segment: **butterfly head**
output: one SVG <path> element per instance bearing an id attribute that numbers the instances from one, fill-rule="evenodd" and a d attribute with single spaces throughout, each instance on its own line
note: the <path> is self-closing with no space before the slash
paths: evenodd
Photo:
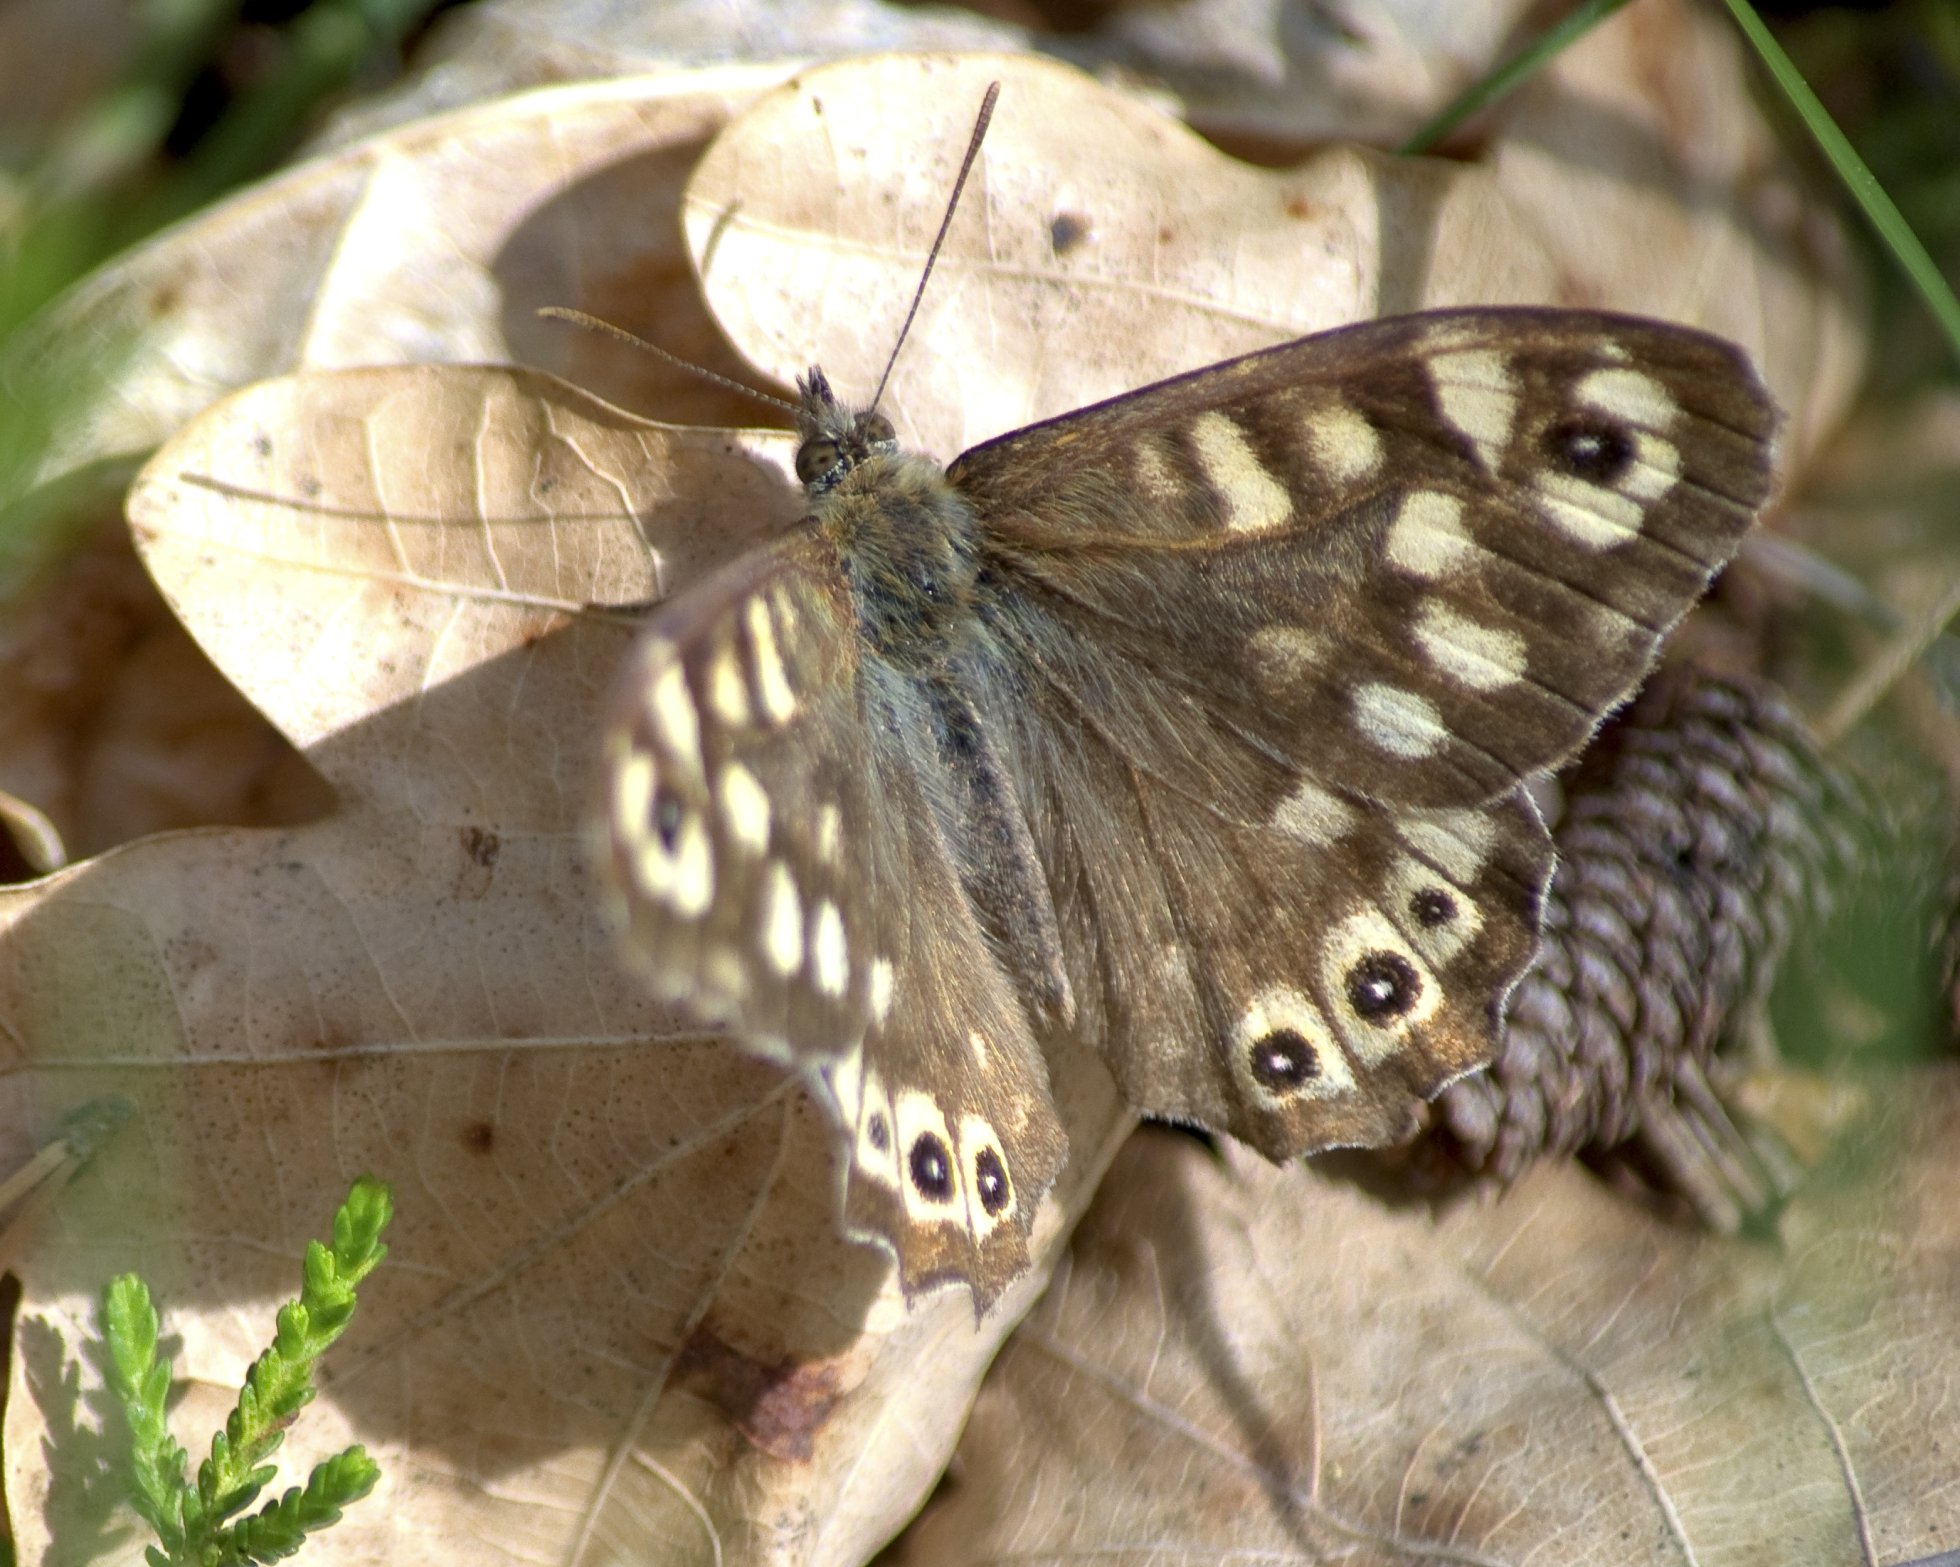
<path id="1" fill-rule="evenodd" d="M 796 421 L 800 440 L 795 462 L 797 474 L 812 499 L 834 489 L 851 470 L 873 457 L 895 455 L 899 448 L 892 424 L 875 409 L 854 410 L 838 402 L 822 369 L 813 366 L 807 376 L 798 380 L 799 402 Z"/>

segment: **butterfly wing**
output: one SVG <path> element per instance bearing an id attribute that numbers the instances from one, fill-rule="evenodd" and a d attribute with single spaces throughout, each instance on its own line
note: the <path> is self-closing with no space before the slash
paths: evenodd
<path id="1" fill-rule="evenodd" d="M 953 1277 L 969 1281 L 980 1309 L 1028 1265 L 1027 1238 L 1036 1207 L 1066 1154 L 1042 1059 L 1024 1013 L 974 921 L 923 787 L 905 689 L 863 652 L 837 547 L 808 522 L 656 611 L 620 682 L 603 774 L 598 853 L 628 950 L 655 991 L 709 1026 L 726 1026 L 746 1047 L 807 1071 L 842 1123 L 850 1147 L 843 1204 L 848 1228 L 893 1248 L 908 1293 Z"/>
<path id="2" fill-rule="evenodd" d="M 988 721 L 1011 738 L 1083 1031 L 1097 1041 L 1126 1095 L 1143 1110 L 1228 1130 L 1279 1158 L 1326 1145 L 1386 1142 L 1410 1129 L 1418 1101 L 1489 1057 L 1505 997 L 1532 955 L 1551 846 L 1519 784 L 1570 755 L 1648 670 L 1659 644 L 1742 537 L 1769 487 L 1774 409 L 1744 358 L 1725 343 L 1679 328 L 1594 313 L 1483 309 L 1371 322 L 1210 369 L 979 446 L 947 474 L 981 518 L 988 576 L 1003 606 L 991 619 L 1015 688 Z"/>
<path id="3" fill-rule="evenodd" d="M 1412 315 L 1355 325 L 1182 377 L 986 443 L 959 458 L 947 476 L 982 513 L 990 545 L 1015 586 L 1054 604 L 1097 651 L 1141 660 L 1160 674 L 1180 732 L 1194 706 L 1310 775 L 1382 801 L 1433 808 L 1485 802 L 1572 754 L 1650 667 L 1659 643 L 1733 551 L 1768 492 L 1774 408 L 1746 360 L 1731 344 L 1676 326 L 1594 312 L 1490 309 Z"/>

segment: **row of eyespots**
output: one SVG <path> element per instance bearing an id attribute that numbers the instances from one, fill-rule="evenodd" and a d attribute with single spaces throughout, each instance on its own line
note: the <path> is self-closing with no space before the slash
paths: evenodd
<path id="1" fill-rule="evenodd" d="M 972 1111 L 961 1114 L 956 1132 L 937 1102 L 922 1089 L 900 1086 L 891 1094 L 878 1070 L 865 1064 L 862 1046 L 825 1074 L 843 1121 L 857 1130 L 853 1158 L 857 1174 L 900 1192 L 908 1216 L 921 1223 L 951 1222 L 967 1228 L 978 1243 L 1011 1217 L 1015 1203 L 1014 1187 L 1002 1145 L 990 1122 Z"/>
<path id="2" fill-rule="evenodd" d="M 1225 1044 L 1231 1063 L 1255 1099 L 1279 1105 L 1299 1097 L 1332 1098 L 1355 1089 L 1353 1060 L 1372 1065 L 1403 1046 L 1409 1033 L 1433 1017 L 1444 999 L 1435 969 L 1461 950 L 1481 927 L 1481 918 L 1467 896 L 1409 858 L 1399 863 L 1394 885 L 1403 902 L 1401 913 L 1417 933 L 1410 941 L 1381 912 L 1369 907 L 1336 925 L 1324 940 L 1320 964 L 1321 992 L 1336 1004 L 1332 1020 L 1302 987 L 1282 983 L 1269 986 L 1253 996 Z"/>

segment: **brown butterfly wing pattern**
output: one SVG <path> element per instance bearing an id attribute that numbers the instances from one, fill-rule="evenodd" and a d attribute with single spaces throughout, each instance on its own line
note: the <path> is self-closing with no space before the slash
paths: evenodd
<path id="1" fill-rule="evenodd" d="M 947 476 L 978 513 L 1012 666 L 1033 674 L 995 722 L 1014 734 L 1086 1033 L 1138 1108 L 1233 1133 L 1275 1157 L 1406 1136 L 1420 1101 L 1491 1055 L 1503 1000 L 1530 958 L 1552 851 L 1518 783 L 1567 759 L 1647 672 L 1660 643 L 1741 539 L 1768 492 L 1775 411 L 1745 358 L 1729 344 L 1679 327 L 1602 313 L 1488 308 L 1366 322 L 1221 365 L 1014 433 L 966 453 Z"/>
<path id="2" fill-rule="evenodd" d="M 1370 322 L 1214 367 L 980 445 L 945 471 L 896 452 L 883 419 L 838 408 L 818 374 L 805 386 L 803 472 L 814 515 L 784 539 L 660 609 L 625 681 L 609 759 L 604 854 L 632 951 L 659 991 L 753 1049 L 802 1066 L 822 1085 L 852 1151 L 843 1207 L 850 1228 L 890 1245 L 907 1291 L 959 1278 L 983 1309 L 1025 1264 L 1034 1208 L 1067 1153 L 1036 1037 L 1097 1048 L 1135 1107 L 1241 1137 L 1273 1156 L 1402 1136 L 1424 1098 L 1489 1057 L 1505 998 L 1532 955 L 1551 844 L 1520 785 L 1570 755 L 1648 670 L 1661 639 L 1733 550 L 1768 491 L 1774 410 L 1739 351 L 1686 328 L 1594 313 L 1493 308 Z"/>

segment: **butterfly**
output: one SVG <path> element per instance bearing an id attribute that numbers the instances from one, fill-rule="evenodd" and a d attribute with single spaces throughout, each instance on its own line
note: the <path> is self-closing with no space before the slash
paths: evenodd
<path id="1" fill-rule="evenodd" d="M 1096 1050 L 1136 1110 L 1230 1134 L 1276 1159 L 1406 1138 L 1425 1099 L 1491 1057 L 1509 992 L 1531 959 L 1554 855 L 1524 782 L 1569 758 L 1647 673 L 1664 638 L 1735 549 L 1769 491 L 1776 412 L 1750 363 L 1734 345 L 1680 325 L 1584 310 L 1473 307 L 1375 319 L 1218 364 L 985 441 L 946 466 L 901 449 L 884 414 L 843 404 L 818 368 L 799 382 L 797 467 L 809 513 L 787 532 L 656 607 L 621 677 L 605 740 L 596 857 L 628 955 L 656 992 L 753 1051 L 806 1071 L 847 1146 L 841 1216 L 849 1232 L 890 1248 L 906 1293 L 963 1282 L 982 1312 L 1026 1269 L 1035 1210 L 1068 1155 L 1043 1049 Z"/>

